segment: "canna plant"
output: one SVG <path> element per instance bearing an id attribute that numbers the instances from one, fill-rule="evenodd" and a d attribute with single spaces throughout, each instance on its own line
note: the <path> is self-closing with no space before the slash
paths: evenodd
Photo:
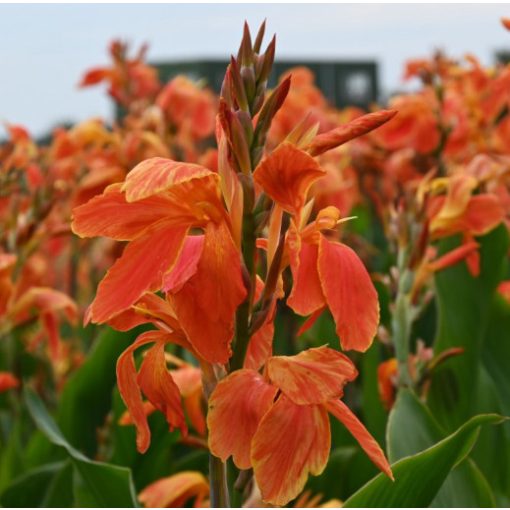
<path id="1" fill-rule="evenodd" d="M 382 449 L 342 399 L 344 386 L 358 376 L 352 360 L 337 349 L 365 352 L 372 344 L 379 322 L 379 301 L 371 279 L 357 253 L 340 241 L 341 227 L 346 220 L 334 205 L 315 209 L 309 195 L 311 186 L 326 174 L 317 157 L 389 121 L 397 112 L 384 110 L 359 117 L 349 123 L 318 134 L 319 127 L 304 119 L 276 146 L 267 139 L 273 121 L 292 87 L 292 76 L 286 77 L 272 92 L 266 87 L 275 55 L 274 37 L 263 52 L 264 23 L 253 42 L 247 24 L 237 56 L 232 58 L 225 75 L 216 118 L 217 168 L 155 156 L 140 162 L 124 178 L 73 211 L 72 230 L 81 237 L 102 236 L 127 243 L 124 250 L 105 275 L 86 314 L 86 320 L 125 331 L 143 323 L 152 325 L 117 359 L 117 384 L 137 432 L 137 449 L 143 453 L 149 448 L 151 434 L 146 415 L 155 409 L 163 413 L 171 429 L 178 428 L 184 437 L 189 431 L 181 397 L 183 385 L 167 367 L 168 352 L 173 346 L 192 355 L 200 372 L 207 411 L 211 506 L 230 505 L 226 464 L 231 456 L 244 484 L 252 475 L 264 502 L 283 506 L 302 492 L 309 474 L 319 475 L 327 464 L 331 439 L 328 413 L 341 422 L 359 443 L 373 463 L 391 479 L 393 475 Z M 328 308 L 335 322 L 339 344 L 308 349 L 293 356 L 273 355 L 274 324 L 283 301 L 297 314 L 308 318 L 301 330 L 309 329 L 322 312 Z M 138 371 L 133 353 L 148 346 Z"/>

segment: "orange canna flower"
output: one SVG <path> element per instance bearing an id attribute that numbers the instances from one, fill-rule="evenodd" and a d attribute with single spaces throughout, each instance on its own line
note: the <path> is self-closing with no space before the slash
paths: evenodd
<path id="1" fill-rule="evenodd" d="M 254 172 L 254 179 L 277 204 L 292 215 L 291 226 L 287 233 L 287 250 L 294 281 L 287 303 L 299 315 L 311 315 L 327 306 L 331 310 L 335 321 L 342 348 L 364 351 L 370 346 L 376 333 L 379 317 L 379 306 L 377 293 L 363 264 L 352 249 L 341 243 L 330 241 L 321 231 L 334 229 L 340 220 L 338 210 L 333 207 L 326 208 L 319 212 L 316 220 L 301 230 L 296 226 L 301 224 L 306 197 L 310 186 L 325 173 L 310 155 L 288 143 L 283 143 L 261 162 Z"/>
<path id="2" fill-rule="evenodd" d="M 175 126 L 181 131 L 190 136 L 195 140 L 199 140 L 211 136 L 214 132 L 216 107 L 214 95 L 207 89 L 202 89 L 186 77 L 182 76 L 177 76 L 164 87 L 156 99 L 156 103 Z"/>
<path id="3" fill-rule="evenodd" d="M 241 369 L 229 375 L 219 383 L 209 399 L 209 409 L 207 420 L 209 431 L 209 446 L 212 453 L 224 461 L 231 456 L 239 469 L 253 468 L 255 477 L 264 501 L 277 505 L 284 505 L 302 491 L 309 473 L 319 475 L 326 466 L 330 448 L 330 429 L 328 413 L 332 414 L 348 428 L 374 463 L 391 478 L 391 469 L 381 449 L 363 425 L 341 400 L 344 385 L 356 378 L 357 372 L 349 358 L 335 350 L 324 347 L 309 349 L 294 356 L 276 356 L 269 358 L 263 376 L 251 369 Z"/>
<path id="4" fill-rule="evenodd" d="M 210 362 L 226 363 L 229 359 L 235 309 L 244 300 L 246 293 L 242 278 L 239 252 L 232 239 L 228 215 L 220 199 L 219 176 L 203 167 L 160 158 L 152 158 L 141 163 L 128 174 L 124 183 L 111 186 L 101 195 L 74 210 L 73 231 L 82 237 L 105 236 L 113 239 L 130 241 L 122 255 L 109 270 L 99 286 L 96 297 L 90 307 L 89 318 L 96 323 L 107 322 L 129 309 L 146 293 L 163 289 L 167 292 L 170 305 L 189 341 L 202 358 Z M 195 229 L 201 229 L 204 236 L 194 236 Z M 217 305 L 216 309 L 211 308 L 211 303 Z"/>

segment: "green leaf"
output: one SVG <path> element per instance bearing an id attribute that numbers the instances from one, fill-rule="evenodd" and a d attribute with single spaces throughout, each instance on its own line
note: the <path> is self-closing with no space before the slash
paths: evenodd
<path id="1" fill-rule="evenodd" d="M 476 412 L 476 391 L 483 346 L 490 321 L 491 307 L 496 288 L 504 273 L 509 243 L 507 228 L 502 225 L 477 240 L 480 242 L 480 275 L 476 277 L 471 276 L 464 261 L 437 273 L 435 278 L 436 286 L 438 317 L 438 329 L 434 347 L 435 355 L 451 347 L 464 347 L 464 353 L 450 360 L 435 371 L 429 394 L 428 403 L 431 410 L 442 426 L 451 431 L 457 427 Z M 440 253 L 445 253 L 459 244 L 459 238 L 449 238 L 439 243 Z"/>
<path id="2" fill-rule="evenodd" d="M 25 387 L 24 396 L 28 410 L 38 427 L 52 443 L 65 449 L 74 468 L 75 485 L 80 488 L 74 492 L 80 495 L 77 506 L 85 506 L 80 503 L 99 507 L 138 507 L 130 470 L 126 468 L 104 463 L 92 461 L 79 451 L 69 444 L 62 434 L 57 425 L 47 411 L 39 397 L 32 391 Z"/>
<path id="3" fill-rule="evenodd" d="M 428 449 L 410 457 L 403 458 L 391 466 L 395 478 L 394 482 L 382 473 L 376 476 L 346 501 L 343 507 L 426 507 L 431 504 L 451 470 L 466 457 L 476 441 L 480 426 L 484 424 L 502 422 L 502 416 L 492 414 L 473 417 L 455 432 L 443 440 Z"/>
<path id="4" fill-rule="evenodd" d="M 5 436 L 1 438 L 0 443 L 0 494 L 5 487 L 9 485 L 10 481 L 23 471 L 21 432 L 21 422 L 19 419 L 14 422 L 7 420 L 6 426 L 9 430 L 7 431 Z"/>
<path id="5" fill-rule="evenodd" d="M 11 484 L 5 491 L 0 499 L 0 504 L 5 507 L 52 507 L 57 506 L 62 507 L 66 507 L 72 504 L 72 499 L 69 498 L 70 491 L 65 492 L 67 486 L 58 484 L 58 480 L 62 478 L 62 473 L 68 472 L 71 466 L 69 461 L 50 464 L 34 469 L 14 480 Z M 59 485 L 61 489 L 58 499 L 55 496 L 55 482 Z M 67 489 L 71 486 L 68 484 Z"/>
<path id="6" fill-rule="evenodd" d="M 88 355 L 85 363 L 73 374 L 65 386 L 60 399 L 56 420 L 68 441 L 75 447 L 83 451 L 89 456 L 94 456 L 97 451 L 97 429 L 104 424 L 106 415 L 111 410 L 112 393 L 116 380 L 116 363 L 119 356 L 135 339 L 144 329 L 138 328 L 128 332 L 118 332 L 107 327 L 100 335 Z"/>
<path id="7" fill-rule="evenodd" d="M 396 402 L 390 414 L 387 431 L 387 442 L 388 456 L 391 463 L 408 456 L 413 455 L 430 447 L 443 438 L 445 434 L 423 403 L 410 391 L 406 389 L 401 389 Z M 487 481 L 474 462 L 470 459 L 466 459 L 451 471 L 433 502 L 432 507 L 491 507 L 496 506 L 494 496 Z"/>

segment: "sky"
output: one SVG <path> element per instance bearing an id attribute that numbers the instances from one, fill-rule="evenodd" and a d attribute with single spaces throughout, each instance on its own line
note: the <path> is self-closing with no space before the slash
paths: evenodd
<path id="1" fill-rule="evenodd" d="M 468 52 L 475 54 L 486 64 L 494 63 L 494 50 L 510 49 L 510 35 L 498 22 L 502 16 L 510 16 L 510 7 L 503 4 L 206 4 L 133 4 L 17 5 L 0 4 L 0 138 L 3 134 L 1 123 L 7 122 L 25 125 L 34 136 L 44 135 L 54 125 L 67 121 L 74 122 L 93 117 L 112 118 L 113 109 L 103 87 L 79 89 L 77 84 L 84 71 L 92 67 L 108 63 L 107 46 L 113 38 L 122 38 L 136 45 L 149 42 L 149 60 L 156 61 L 202 58 L 206 57 L 225 58 L 238 49 L 244 19 L 256 30 L 263 19 L 267 18 L 267 34 L 277 33 L 277 58 L 374 59 L 378 62 L 381 88 L 387 92 L 400 87 L 403 64 L 408 58 L 429 56 L 436 48 L 446 49 L 451 56 L 461 57 Z"/>

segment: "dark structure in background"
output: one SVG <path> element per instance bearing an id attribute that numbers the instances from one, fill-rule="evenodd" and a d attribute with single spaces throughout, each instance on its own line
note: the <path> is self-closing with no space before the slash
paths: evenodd
<path id="1" fill-rule="evenodd" d="M 276 85 L 278 77 L 292 67 L 301 66 L 308 67 L 314 73 L 317 85 L 331 104 L 337 107 L 354 106 L 365 108 L 378 99 L 379 91 L 377 65 L 374 61 L 308 61 L 304 60 L 294 61 L 280 61 L 274 64 L 273 71 L 270 81 L 270 86 Z M 161 81 L 164 83 L 179 74 L 183 74 L 194 80 L 205 79 L 207 83 L 215 92 L 219 93 L 228 62 L 224 60 L 198 60 L 194 61 L 152 64 L 158 69 Z"/>

